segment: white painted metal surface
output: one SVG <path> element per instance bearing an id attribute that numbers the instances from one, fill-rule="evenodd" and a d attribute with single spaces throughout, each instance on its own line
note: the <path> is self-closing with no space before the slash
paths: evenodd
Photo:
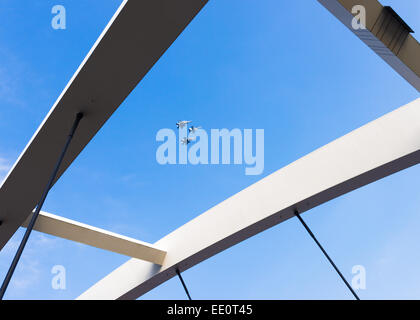
<path id="1" fill-rule="evenodd" d="M 167 255 L 161 267 L 140 260 L 132 259 L 118 268 L 82 294 L 78 299 L 135 299 L 174 276 L 176 267 L 183 271 L 220 252 L 252 236 L 292 217 L 295 208 L 303 212 L 343 194 L 416 164 L 420 162 L 420 98 L 332 142 L 283 168 L 245 189 L 199 216 L 158 241 L 155 245 L 166 249 Z"/>
<path id="2" fill-rule="evenodd" d="M 40 212 L 34 230 L 88 245 L 128 256 L 161 265 L 163 262 L 166 252 L 151 244 L 121 235 L 72 220 L 45 212 Z M 22 226 L 26 228 L 32 216 L 31 214 Z"/>

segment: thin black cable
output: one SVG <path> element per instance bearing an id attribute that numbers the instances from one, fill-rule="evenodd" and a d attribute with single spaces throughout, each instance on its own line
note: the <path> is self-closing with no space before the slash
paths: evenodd
<path id="1" fill-rule="evenodd" d="M 178 276 L 186 293 L 188 297 L 189 300 L 193 300 L 192 299 L 187 288 L 185 283 L 181 275 L 179 270 L 177 269 L 176 268 L 176 273 Z"/>
<path id="2" fill-rule="evenodd" d="M 297 210 L 295 210 L 294 214 L 295 214 L 306 230 L 316 243 L 326 257 L 330 263 L 334 268 L 345 284 L 357 300 L 361 300 L 360 299 L 356 293 L 344 277 L 338 268 L 329 256 L 310 229 L 306 224 L 302 218 Z"/>
<path id="3" fill-rule="evenodd" d="M 77 128 L 79 123 L 83 116 L 83 113 L 78 113 L 68 136 L 66 142 L 62 151 L 59 157 L 49 180 L 44 190 L 40 200 L 36 207 L 36 209 L 32 216 L 24 235 L 22 240 L 16 253 L 9 269 L 4 280 L 0 290 L 0 300 L 2 300 L 20 258 L 32 230 L 34 226 L 40 211 L 47 196 L 49 191 L 52 186 L 62 161 L 65 155 L 69 145 Z"/>

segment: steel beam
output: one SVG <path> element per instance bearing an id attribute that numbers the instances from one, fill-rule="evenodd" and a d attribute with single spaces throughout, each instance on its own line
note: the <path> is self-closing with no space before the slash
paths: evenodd
<path id="1" fill-rule="evenodd" d="M 40 212 L 34 230 L 62 238 L 121 254 L 134 258 L 139 259 L 160 265 L 162 264 L 166 254 L 166 252 L 151 244 L 121 235 L 102 229 L 62 217 L 45 212 Z M 30 215 L 22 226 L 26 228 L 32 215 Z"/>
<path id="2" fill-rule="evenodd" d="M 420 92 L 420 44 L 410 33 L 412 30 L 391 8 L 382 6 L 378 0 L 317 0 L 375 52 L 416 89 Z M 352 13 L 352 9 L 359 5 L 365 6 L 366 12 L 366 22 L 365 29 L 355 29 L 352 25 L 352 21 L 357 12 Z"/>

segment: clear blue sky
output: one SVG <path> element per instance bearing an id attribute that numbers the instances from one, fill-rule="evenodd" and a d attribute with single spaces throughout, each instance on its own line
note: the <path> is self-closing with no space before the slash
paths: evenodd
<path id="1" fill-rule="evenodd" d="M 315 0 L 282 1 L 221 0 L 210 1 L 95 137 L 52 190 L 43 210 L 149 242 L 153 242 L 226 198 L 317 148 L 417 98 L 418 93 Z M 18 156 L 120 4 L 120 0 L 60 1 L 24 1 L 2 0 L 0 4 L 0 173 L 3 177 Z M 397 298 L 420 298 L 420 167 L 416 166 L 334 200 L 304 214 L 304 218 L 350 281 L 352 265 L 363 265 L 367 272 L 367 289 L 358 292 L 362 299 Z M 296 219 L 292 219 L 229 249 L 185 272 L 184 278 L 194 299 L 348 299 L 353 298 Z M 73 299 L 129 258 L 123 256 L 34 232 L 24 253 L 5 298 L 14 299 Z M 265 170 L 261 176 L 245 176 L 244 166 L 161 166 L 155 161 L 156 133 L 160 128 L 173 128 L 176 121 L 185 117 L 206 128 L 261 128 L 265 130 Z M 415 31 L 420 32 L 420 3 L 416 0 L 382 0 L 383 4 L 391 5 Z M 143 297 L 147 299 L 184 299 L 185 295 L 178 279 L 174 278 Z M 2 280 L 23 234 L 20 229 L 0 253 L 0 276 Z M 51 288 L 51 267 L 62 264 L 67 270 L 67 290 L 58 291 Z M 67 8 L 67 30 L 53 30 L 51 8 L 58 3 Z M 135 41 L 135 32 L 129 36 Z"/>

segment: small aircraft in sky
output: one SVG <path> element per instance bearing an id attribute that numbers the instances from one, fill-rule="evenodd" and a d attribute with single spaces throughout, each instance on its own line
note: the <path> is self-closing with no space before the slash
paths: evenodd
<path id="1" fill-rule="evenodd" d="M 186 125 L 192 121 L 187 121 L 183 120 L 185 121 L 178 121 L 176 124 L 177 128 L 180 129 L 181 129 Z"/>
<path id="2" fill-rule="evenodd" d="M 187 145 L 192 141 L 195 141 L 195 138 L 190 138 L 184 137 L 181 141 L 182 144 Z"/>
<path id="3" fill-rule="evenodd" d="M 192 126 L 188 129 L 190 134 L 194 134 L 198 129 L 202 129 L 201 128 L 200 126 L 196 127 Z"/>

